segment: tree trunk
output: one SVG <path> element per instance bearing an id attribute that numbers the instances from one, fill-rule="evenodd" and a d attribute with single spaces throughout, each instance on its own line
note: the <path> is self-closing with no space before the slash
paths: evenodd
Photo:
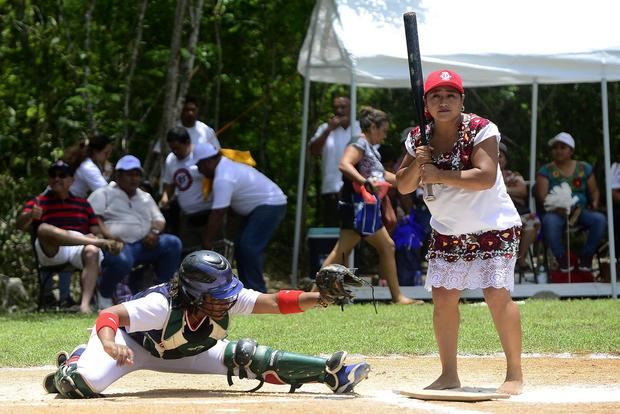
<path id="1" fill-rule="evenodd" d="M 148 0 L 143 0 L 139 10 L 136 37 L 131 51 L 130 62 L 126 79 L 126 86 L 123 109 L 124 117 L 124 130 L 121 144 L 122 152 L 127 154 L 129 146 L 129 130 L 130 108 L 130 104 L 132 89 L 132 83 L 138 56 L 139 50 L 142 40 L 144 21 Z"/>
<path id="2" fill-rule="evenodd" d="M 149 152 L 145 165 L 146 176 L 152 181 L 157 171 L 161 171 L 167 146 L 165 137 L 168 130 L 174 125 L 174 121 L 177 115 L 175 105 L 176 101 L 179 71 L 180 48 L 183 29 L 183 23 L 187 2 L 186 0 L 177 0 L 177 2 L 168 63 L 166 80 L 164 88 L 165 93 L 164 98 L 162 116 L 155 139 L 160 141 L 160 153 Z M 154 160 L 157 155 L 159 160 Z"/>
<path id="3" fill-rule="evenodd" d="M 193 73 L 193 68 L 195 60 L 195 52 L 196 46 L 199 36 L 204 3 L 204 0 L 190 0 L 189 10 L 191 26 L 191 32 L 189 37 L 187 50 L 188 52 L 188 58 L 182 62 L 181 69 L 181 78 L 179 87 L 179 91 L 176 103 L 176 110 L 178 114 L 182 107 L 183 101 L 187 93 Z"/>
<path id="4" fill-rule="evenodd" d="M 85 31 L 84 50 L 85 58 L 83 67 L 84 73 L 83 85 L 85 90 L 82 94 L 84 100 L 86 104 L 87 117 L 89 128 L 94 133 L 96 126 L 92 102 L 89 91 L 88 90 L 90 74 L 90 61 L 91 31 L 92 16 L 96 1 L 97 0 L 91 0 L 85 13 Z"/>
<path id="5" fill-rule="evenodd" d="M 213 128 L 217 131 L 219 128 L 219 122 L 221 83 L 221 76 L 223 69 L 221 30 L 221 18 L 224 11 L 224 7 L 221 0 L 217 0 L 214 10 L 214 30 L 216 49 L 217 63 L 216 61 L 214 79 L 215 83 L 213 113 Z"/>

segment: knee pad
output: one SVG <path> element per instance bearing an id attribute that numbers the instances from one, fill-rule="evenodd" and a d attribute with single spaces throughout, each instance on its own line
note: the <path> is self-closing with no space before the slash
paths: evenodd
<path id="1" fill-rule="evenodd" d="M 77 371 L 77 364 L 73 363 L 69 364 L 64 364 L 59 367 L 54 378 L 54 383 L 59 393 L 65 397 L 74 399 L 89 398 L 95 398 L 100 396 L 94 392 L 83 378 Z"/>

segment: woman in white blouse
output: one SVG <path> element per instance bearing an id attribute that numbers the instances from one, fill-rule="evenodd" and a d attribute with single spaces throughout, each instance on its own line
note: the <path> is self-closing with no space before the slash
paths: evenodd
<path id="1" fill-rule="evenodd" d="M 95 135 L 81 142 L 77 145 L 67 149 L 64 159 L 74 170 L 74 181 L 70 188 L 70 192 L 75 196 L 85 198 L 92 192 L 97 189 L 104 186 L 108 183 L 104 175 L 105 166 L 112 151 L 112 145 L 110 139 L 106 135 L 100 134 Z"/>

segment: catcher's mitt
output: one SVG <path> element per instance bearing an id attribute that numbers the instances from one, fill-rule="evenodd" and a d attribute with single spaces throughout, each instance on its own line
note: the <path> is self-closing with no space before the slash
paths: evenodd
<path id="1" fill-rule="evenodd" d="M 360 287 L 368 283 L 355 275 L 351 269 L 339 264 L 332 264 L 323 268 L 317 273 L 315 282 L 319 290 L 321 299 L 325 302 L 340 305 L 348 304 L 353 302 L 354 296 L 351 291 L 346 287 Z"/>

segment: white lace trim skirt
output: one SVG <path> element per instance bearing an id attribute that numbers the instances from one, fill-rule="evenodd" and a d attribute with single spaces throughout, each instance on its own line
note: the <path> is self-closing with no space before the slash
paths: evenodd
<path id="1" fill-rule="evenodd" d="M 460 260 L 449 262 L 439 257 L 431 259 L 429 259 L 425 287 L 429 292 L 434 287 L 442 287 L 448 289 L 455 289 L 462 290 L 467 289 L 492 288 L 504 288 L 512 292 L 514 288 L 514 271 L 517 258 L 515 254 L 511 257 L 501 256 L 497 256 L 486 259 L 478 258 L 470 261 Z"/>

